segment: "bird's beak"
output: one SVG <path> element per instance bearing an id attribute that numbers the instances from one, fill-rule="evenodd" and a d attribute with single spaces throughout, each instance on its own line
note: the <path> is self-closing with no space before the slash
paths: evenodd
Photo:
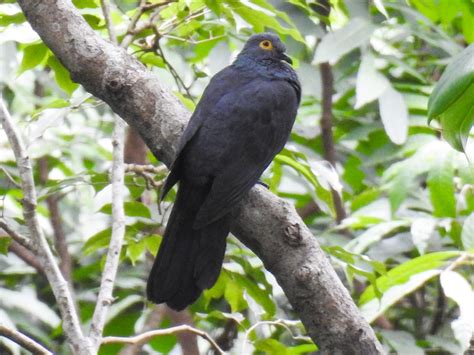
<path id="1" fill-rule="evenodd" d="M 287 55 L 285 53 L 281 53 L 281 60 L 288 62 L 289 64 L 293 64 L 293 62 L 291 58 Z"/>

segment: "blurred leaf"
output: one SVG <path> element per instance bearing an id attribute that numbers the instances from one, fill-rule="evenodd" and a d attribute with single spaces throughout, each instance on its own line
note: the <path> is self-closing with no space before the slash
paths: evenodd
<path id="1" fill-rule="evenodd" d="M 326 207 L 326 210 L 333 215 L 335 215 L 334 205 L 333 204 L 332 195 L 329 189 L 324 187 L 319 181 L 311 169 L 306 163 L 300 162 L 289 156 L 285 155 L 285 151 L 277 155 L 274 159 L 278 163 L 289 166 L 296 170 L 299 173 L 314 187 L 315 197 L 318 201 L 322 202 L 322 206 Z"/>
<path id="2" fill-rule="evenodd" d="M 408 131 L 408 110 L 402 95 L 389 85 L 379 98 L 379 105 L 380 115 L 386 132 L 391 141 L 396 144 L 402 144 L 406 142 Z"/>
<path id="3" fill-rule="evenodd" d="M 465 220 L 463 225 L 461 238 L 465 250 L 469 250 L 474 249 L 474 213 L 473 211 Z"/>
<path id="4" fill-rule="evenodd" d="M 386 275 L 380 276 L 377 280 L 377 286 L 384 294 L 389 288 L 409 281 L 412 276 L 428 271 L 436 271 L 435 269 L 442 267 L 447 261 L 449 259 L 459 256 L 461 252 L 455 251 L 443 251 L 439 252 L 426 254 L 408 261 L 388 271 Z M 373 286 L 369 286 L 362 294 L 359 300 L 359 304 L 363 305 L 371 300 L 375 298 L 375 292 Z M 420 280 L 427 280 L 423 277 L 433 277 L 435 273 L 430 276 L 418 276 L 421 277 L 412 283 L 419 284 Z"/>
<path id="5" fill-rule="evenodd" d="M 280 34 L 285 35 L 289 35 L 298 41 L 304 43 L 304 39 L 296 28 L 292 24 L 287 16 L 284 12 L 279 12 L 268 2 L 261 0 L 250 0 L 251 5 L 249 7 L 243 2 L 235 0 L 226 0 L 233 12 L 235 13 L 252 26 L 255 32 L 264 32 L 266 28 L 274 30 Z M 291 27 L 285 27 L 281 25 L 277 17 L 277 15 L 290 26 Z"/>
<path id="6" fill-rule="evenodd" d="M 82 247 L 83 253 L 86 256 L 93 253 L 99 249 L 104 248 L 109 245 L 112 229 L 108 228 L 99 232 L 87 239 L 87 240 Z"/>
<path id="7" fill-rule="evenodd" d="M 428 243 L 434 232 L 436 225 L 436 220 L 433 218 L 428 217 L 424 218 L 418 218 L 413 221 L 411 227 L 411 233 L 413 241 L 418 250 L 421 255 L 425 253 Z"/>
<path id="8" fill-rule="evenodd" d="M 330 32 L 324 36 L 320 44 L 318 45 L 314 59 L 312 64 L 318 64 L 328 62 L 332 65 L 338 62 L 340 58 L 354 49 L 367 44 L 375 28 L 371 23 L 361 18 L 356 17 L 350 20 L 350 22 L 344 27 L 333 32 Z"/>
<path id="9" fill-rule="evenodd" d="M 136 201 L 127 201 L 124 203 L 124 207 L 125 215 L 129 217 L 136 217 L 151 218 L 151 214 L 149 209 L 147 206 L 140 202 Z M 112 205 L 110 204 L 106 204 L 98 211 L 104 213 L 111 215 L 112 213 Z"/>
<path id="10" fill-rule="evenodd" d="M 384 92 L 389 88 L 390 84 L 386 77 L 379 72 L 377 70 L 375 66 L 375 60 L 371 52 L 367 52 L 362 58 L 357 75 L 356 90 L 356 100 L 355 109 L 359 109 L 366 104 L 371 102 L 381 97 Z"/>
<path id="11" fill-rule="evenodd" d="M 0 254 L 7 255 L 9 247 L 12 242 L 12 239 L 8 236 L 0 235 Z"/>
<path id="12" fill-rule="evenodd" d="M 461 353 L 467 351 L 470 346 L 471 337 L 474 333 L 474 293 L 470 285 L 465 278 L 456 272 L 447 270 L 442 273 L 440 279 L 444 294 L 456 302 L 460 310 L 459 318 L 455 319 L 451 324 L 455 337 L 461 346 Z"/>
<path id="13" fill-rule="evenodd" d="M 439 157 L 429 172 L 427 181 L 434 210 L 434 215 L 438 217 L 456 217 L 456 204 L 454 186 L 453 180 L 454 176 L 454 168 L 452 162 L 452 156 L 448 154 Z"/>
<path id="14" fill-rule="evenodd" d="M 71 80 L 69 71 L 63 66 L 55 56 L 50 56 L 47 62 L 48 64 L 54 72 L 56 81 L 59 87 L 65 91 L 70 97 L 74 91 L 80 86 Z"/>
<path id="15" fill-rule="evenodd" d="M 429 120 L 436 119 L 440 121 L 443 131 L 443 137 L 456 149 L 460 151 L 464 150 L 465 141 L 474 122 L 474 107 L 472 104 L 472 97 L 474 97 L 474 44 L 472 44 L 459 54 L 453 58 L 451 62 L 447 67 L 434 89 L 429 101 L 428 108 L 428 114 Z"/>
<path id="16" fill-rule="evenodd" d="M 393 220 L 395 221 L 391 221 L 380 223 L 368 229 L 363 233 L 352 240 L 346 245 L 346 249 L 347 249 L 355 253 L 362 253 L 371 245 L 381 240 L 385 236 L 390 233 L 402 227 L 406 227 L 410 224 L 406 221 L 397 221 Z"/>
<path id="17" fill-rule="evenodd" d="M 99 0 L 72 0 L 72 1 L 74 5 L 75 6 L 80 9 L 89 8 L 96 8 L 100 6 Z"/>
<path id="18" fill-rule="evenodd" d="M 372 297 L 366 301 L 360 306 L 360 310 L 365 319 L 370 323 L 386 312 L 387 309 L 418 288 L 429 280 L 441 273 L 441 270 L 427 270 L 418 273 L 414 272 L 410 276 L 404 277 L 402 281 L 387 288 L 385 282 L 380 282 L 383 276 L 370 285 L 363 294 L 360 300 L 360 304 L 364 296 L 369 288 Z"/>
<path id="19" fill-rule="evenodd" d="M 144 253 L 146 244 L 144 239 L 143 239 L 139 241 L 129 241 L 126 247 L 127 256 L 128 256 L 134 266 L 136 262 L 141 256 Z"/>
<path id="20" fill-rule="evenodd" d="M 425 351 L 417 345 L 415 337 L 411 334 L 405 331 L 383 330 L 382 333 L 383 338 L 385 339 L 396 352 L 398 354 L 423 355 L 425 354 Z"/>
<path id="21" fill-rule="evenodd" d="M 32 321 L 34 320 L 38 320 L 51 328 L 55 328 L 60 324 L 61 320 L 57 314 L 45 303 L 38 299 L 33 289 L 29 288 L 24 288 L 19 291 L 0 288 L 0 303 L 3 309 L 11 310 L 18 309 L 30 316 Z"/>
<path id="22" fill-rule="evenodd" d="M 232 276 L 242 287 L 244 287 L 249 296 L 253 298 L 258 304 L 262 306 L 269 317 L 273 317 L 276 312 L 276 307 L 271 297 L 272 295 L 267 292 L 266 290 L 262 290 L 257 283 L 253 282 L 248 278 L 241 275 L 237 273 L 233 273 Z"/>
<path id="23" fill-rule="evenodd" d="M 160 245 L 162 240 L 162 237 L 158 235 L 153 234 L 148 236 L 144 238 L 145 245 L 147 249 L 152 255 L 156 257 Z"/>
<path id="24" fill-rule="evenodd" d="M 26 71 L 36 67 L 37 66 L 44 63 L 48 52 L 48 48 L 41 42 L 39 43 L 33 44 L 26 46 L 23 50 L 23 57 L 17 74 L 21 74 Z"/>
<path id="25" fill-rule="evenodd" d="M 254 344 L 255 349 L 259 350 L 265 353 L 265 354 L 274 355 L 287 355 L 288 353 L 287 348 L 285 345 L 274 339 L 268 338 L 270 339 L 261 339 L 257 340 Z"/>

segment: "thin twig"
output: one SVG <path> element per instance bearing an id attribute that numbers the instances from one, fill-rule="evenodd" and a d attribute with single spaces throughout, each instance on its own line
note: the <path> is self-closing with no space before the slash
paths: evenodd
<path id="1" fill-rule="evenodd" d="M 46 277 L 46 275 L 43 268 L 37 258 L 35 254 L 17 242 L 17 241 L 13 240 L 9 247 L 9 251 L 12 252 L 25 262 L 27 264 L 34 268 L 39 273 L 43 276 Z"/>
<path id="2" fill-rule="evenodd" d="M 176 334 L 180 332 L 191 332 L 207 340 L 214 349 L 220 354 L 226 354 L 217 344 L 208 333 L 192 327 L 188 325 L 181 325 L 175 327 L 150 331 L 135 336 L 129 337 L 115 337 L 111 336 L 102 338 L 102 344 L 116 343 L 135 344 L 143 344 L 147 342 L 156 336 L 168 335 L 172 334 Z"/>
<path id="3" fill-rule="evenodd" d="M 100 2 L 103 14 L 105 19 L 106 25 L 110 39 L 112 43 L 117 44 L 117 39 L 111 18 L 110 9 L 110 4 L 108 0 L 100 0 Z"/>
<path id="4" fill-rule="evenodd" d="M 78 316 L 76 312 L 73 299 L 68 284 L 64 278 L 56 262 L 39 224 L 36 208 L 37 203 L 36 198 L 36 193 L 32 171 L 32 167 L 23 142 L 13 123 L 12 119 L 4 104 L 3 100 L 0 95 L 0 121 L 6 134 L 11 147 L 14 153 L 20 177 L 23 194 L 23 216 L 30 233 L 33 245 L 33 249 L 47 276 L 50 285 L 57 301 L 62 318 L 64 331 L 71 345 L 77 353 L 90 353 L 90 343 L 83 335 Z"/>
<path id="5" fill-rule="evenodd" d="M 17 183 L 11 175 L 4 167 L 0 167 L 0 170 L 3 171 L 6 176 L 11 183 L 17 188 L 21 188 L 21 185 Z"/>
<path id="6" fill-rule="evenodd" d="M 6 337 L 24 348 L 32 353 L 36 355 L 51 355 L 54 354 L 34 340 L 30 338 L 24 334 L 14 329 L 8 327 L 0 323 L 0 336 Z"/>
<path id="7" fill-rule="evenodd" d="M 65 278 L 70 284 L 72 290 L 72 280 L 71 276 L 72 270 L 72 259 L 67 246 L 66 234 L 63 227 L 63 222 L 61 217 L 59 205 L 60 195 L 57 193 L 48 194 L 46 201 L 48 207 L 50 218 L 49 218 L 52 226 L 54 238 L 54 243 L 56 251 L 60 259 L 60 263 L 59 266 L 62 273 Z M 40 181 L 42 184 L 46 184 L 48 179 L 48 162 L 46 157 L 43 157 L 38 160 L 38 164 Z"/>
<path id="8" fill-rule="evenodd" d="M 118 117 L 116 117 L 113 135 L 113 158 L 111 178 L 112 188 L 112 233 L 101 281 L 100 289 L 95 309 L 89 334 L 94 347 L 97 350 L 100 345 L 103 329 L 105 325 L 106 317 L 108 309 L 113 300 L 112 293 L 119 263 L 121 250 L 125 231 L 125 215 L 123 206 L 124 202 L 123 192 L 124 188 L 124 147 L 125 123 Z"/>

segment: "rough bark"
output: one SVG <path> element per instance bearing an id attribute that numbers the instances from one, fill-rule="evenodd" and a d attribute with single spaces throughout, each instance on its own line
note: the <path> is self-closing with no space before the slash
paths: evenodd
<path id="1" fill-rule="evenodd" d="M 261 186 L 255 186 L 235 212 L 235 222 L 231 231 L 256 253 L 263 261 L 267 269 L 273 273 L 284 290 L 290 302 L 301 318 L 309 334 L 324 353 L 337 354 L 374 354 L 383 353 L 373 331 L 360 314 L 317 242 L 291 205 L 275 196 Z M 155 156 L 169 166 L 174 156 L 178 139 L 189 117 L 189 113 L 178 101 L 170 91 L 162 87 L 158 79 L 124 50 L 99 37 L 87 24 L 68 0 L 18 1 L 31 25 L 71 73 L 72 79 L 83 85 L 90 93 L 103 100 L 138 132 Z"/>

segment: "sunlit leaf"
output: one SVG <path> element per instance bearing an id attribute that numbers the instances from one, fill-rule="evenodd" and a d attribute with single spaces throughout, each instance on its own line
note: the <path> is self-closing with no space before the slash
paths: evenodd
<path id="1" fill-rule="evenodd" d="M 326 35 L 318 46 L 313 62 L 313 64 L 328 62 L 332 65 L 338 62 L 340 58 L 354 49 L 366 44 L 369 40 L 375 28 L 371 23 L 361 18 L 354 18 L 344 27 L 338 30 L 331 32 Z"/>
<path id="2" fill-rule="evenodd" d="M 435 88 L 430 98 L 428 106 L 428 116 L 430 120 L 435 119 L 439 120 L 442 127 L 443 136 L 456 150 L 463 151 L 467 137 L 474 122 L 474 107 L 472 104 L 472 97 L 474 97 L 474 44 L 472 44 L 454 58 L 447 67 Z"/>

